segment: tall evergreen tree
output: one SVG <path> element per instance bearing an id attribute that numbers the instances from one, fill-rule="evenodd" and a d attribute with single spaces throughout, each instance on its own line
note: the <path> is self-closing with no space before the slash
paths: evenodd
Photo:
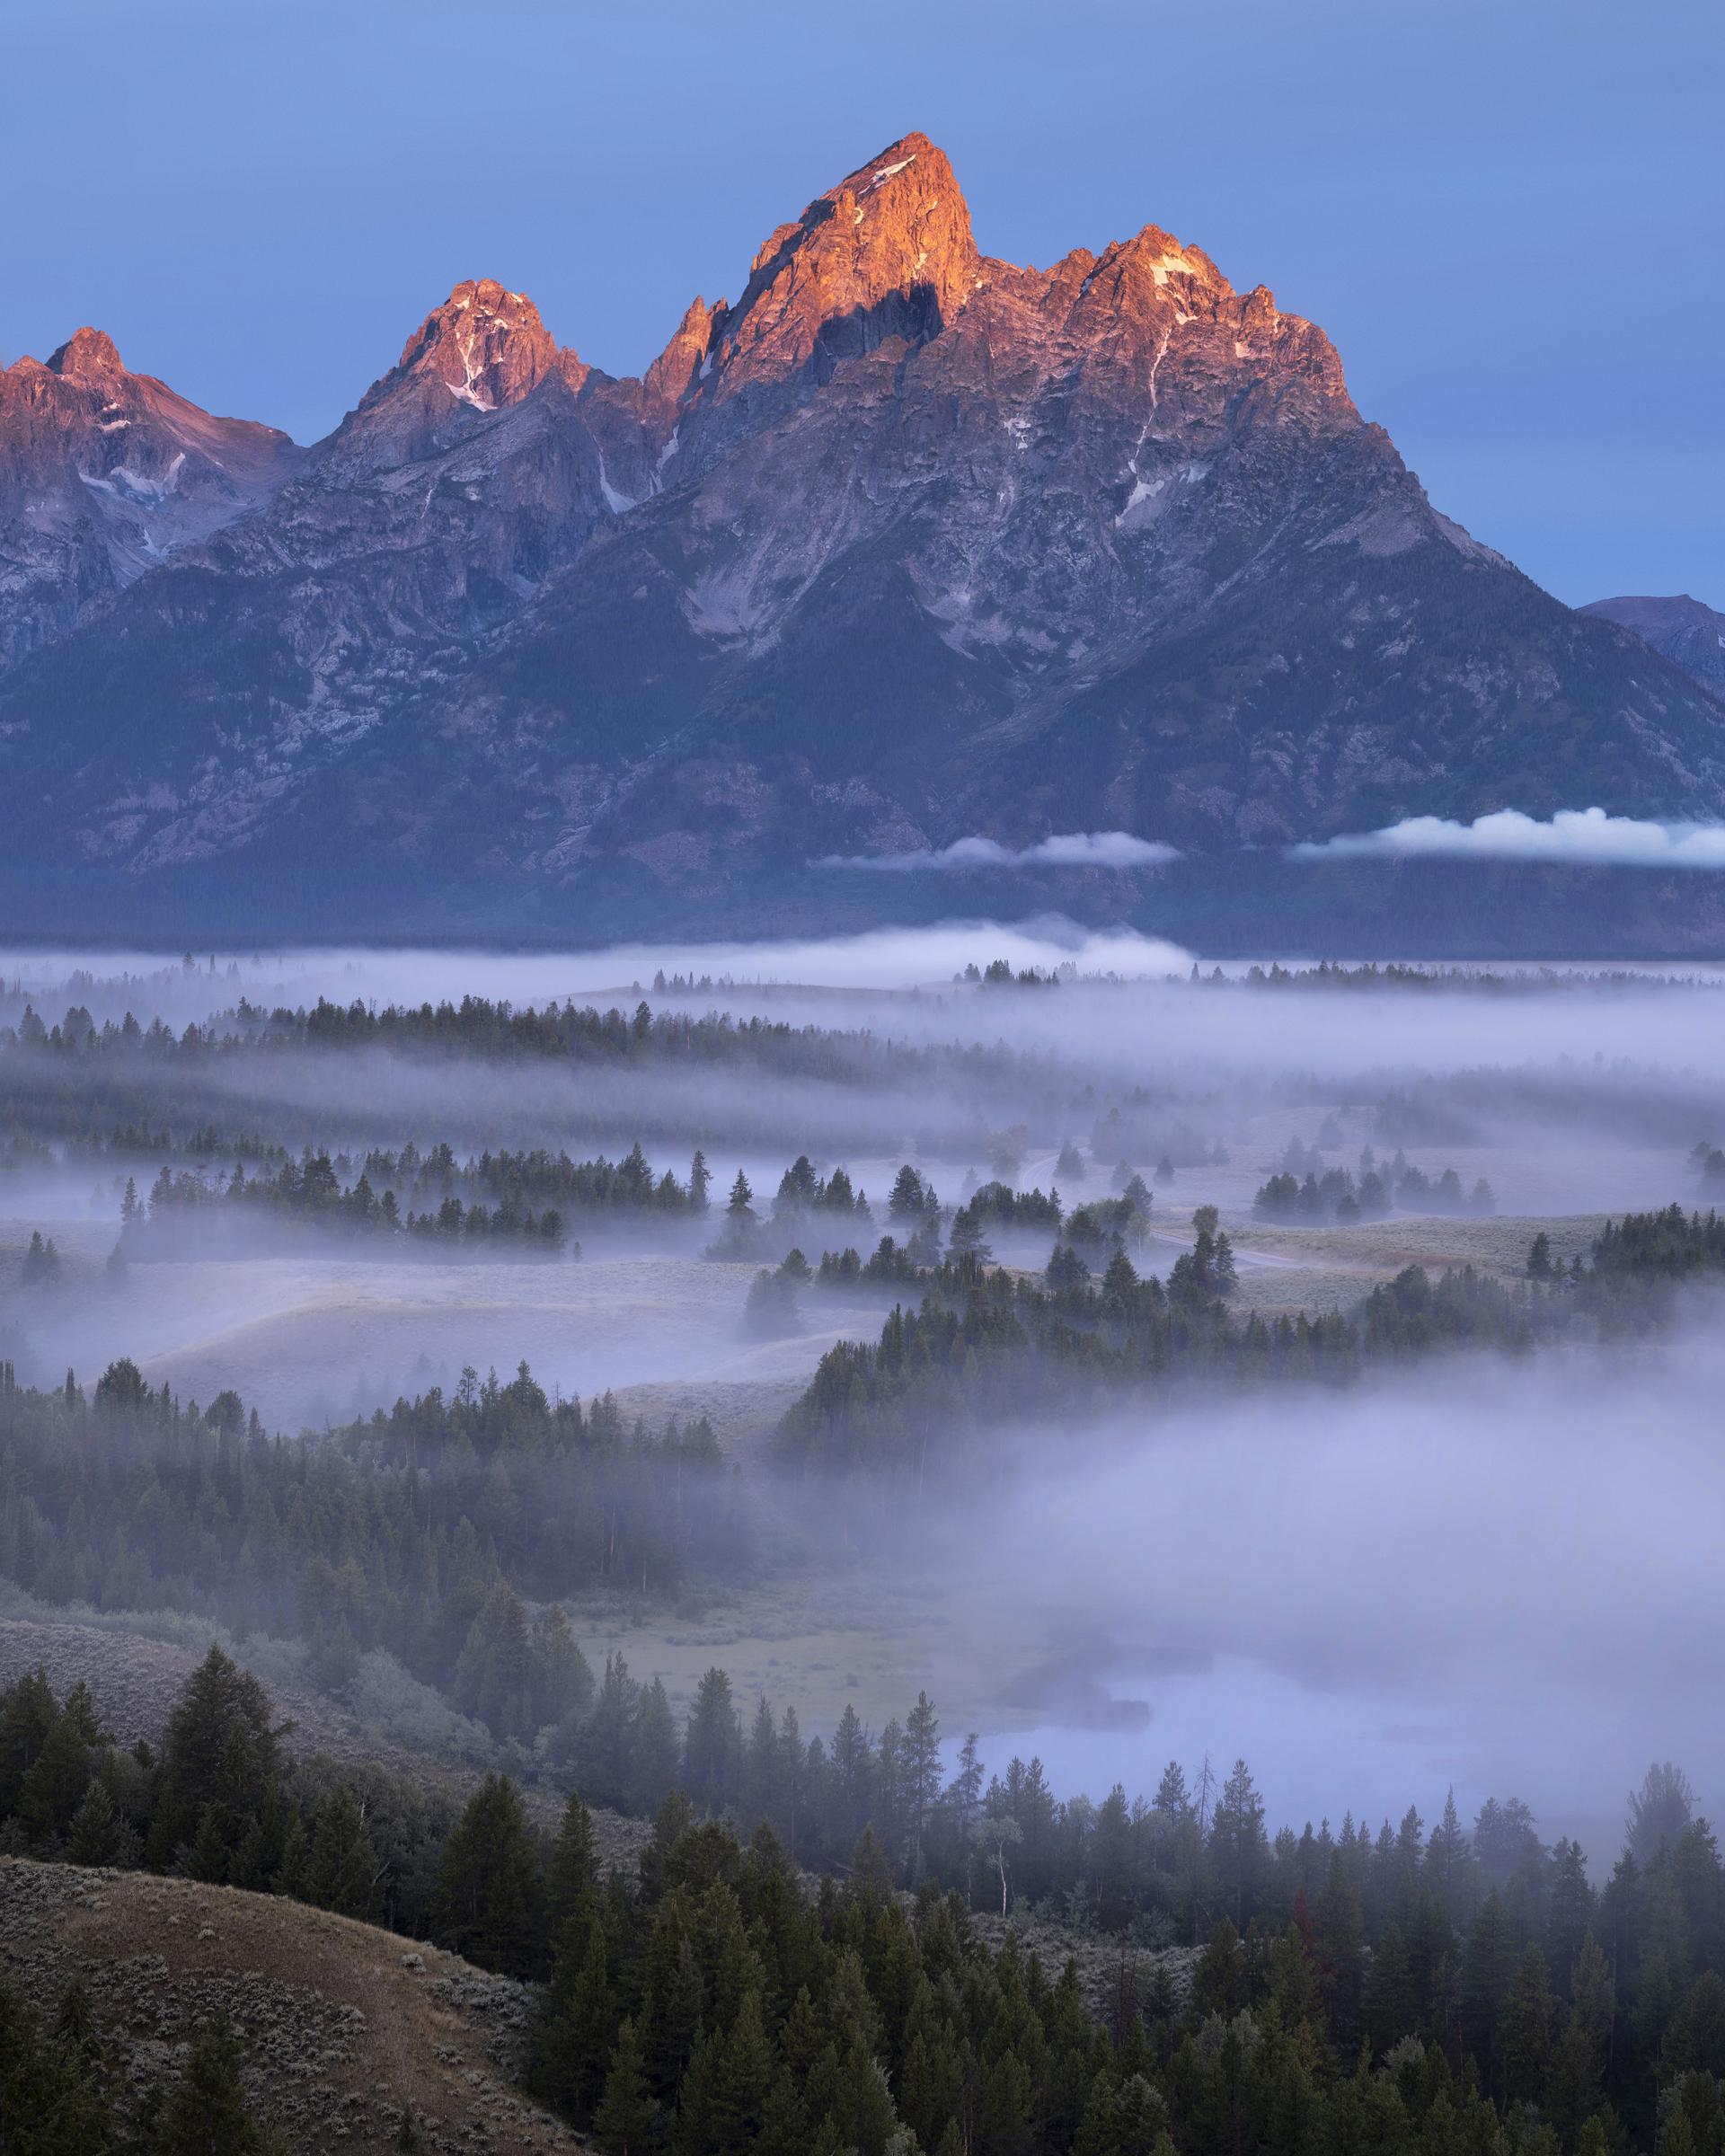
<path id="1" fill-rule="evenodd" d="M 241 2071 L 241 2046 L 225 2019 L 217 2019 L 206 2025 L 192 2043 L 187 2060 L 167 2097 L 154 2139 L 152 2156 L 245 2156 L 261 2146 L 260 2132 L 247 2111 Z"/>
<path id="2" fill-rule="evenodd" d="M 685 1735 L 683 1787 L 699 1810 L 720 1812 L 734 1793 L 739 1737 L 730 1676 L 722 1669 L 712 1667 L 702 1677 L 688 1716 Z"/>
<path id="3" fill-rule="evenodd" d="M 303 1879 L 297 1890 L 315 1904 L 351 1917 L 368 1919 L 376 1913 L 383 1868 L 378 1863 L 367 1833 L 361 1807 L 351 1788 L 338 1783 L 320 1799 L 310 1836 Z"/>
<path id="4" fill-rule="evenodd" d="M 1500 2035 L 1502 2093 L 1510 2103 L 1544 2104 L 1551 2067 L 1552 2003 L 1544 1954 L 1536 1944 L 1530 1944 L 1525 1950 L 1503 2011 Z"/>
<path id="5" fill-rule="evenodd" d="M 1460 1993 L 1464 2031 L 1469 2047 L 1478 2061 L 1488 2087 L 1496 2091 L 1501 2081 L 1499 2026 L 1515 1971 L 1513 1940 L 1500 1896 L 1494 1887 L 1482 1905 L 1468 1935 L 1460 1975 Z"/>
<path id="6" fill-rule="evenodd" d="M 645 2156 L 651 2143 L 657 2111 L 647 2085 L 643 2047 L 633 2020 L 625 2019 L 620 2026 L 606 2072 L 602 2096 L 593 2116 L 593 2134 L 606 2156 Z"/>
<path id="7" fill-rule="evenodd" d="M 243 1670 L 214 1645 L 188 1683 L 168 1721 L 164 1738 L 161 1781 L 147 1842 L 150 1861 L 164 1865 L 177 1849 L 202 1836 L 208 1876 L 224 1879 L 260 1807 L 272 1790 L 279 1771 L 279 1745 L 264 1691 L 254 1675 Z"/>
<path id="8" fill-rule="evenodd" d="M 938 1717 L 926 1692 L 921 1692 L 905 1726 L 903 1786 L 911 1882 L 919 1883 L 922 1874 L 924 1837 L 940 1787 L 941 1764 Z"/>
<path id="9" fill-rule="evenodd" d="M 546 1930 L 562 1952 L 572 1924 L 579 1928 L 583 1953 L 587 1931 L 597 1921 L 600 1903 L 598 1860 L 594 1842 L 591 1815 L 579 1794 L 571 1793 L 547 1865 L 544 1897 Z"/>
<path id="10" fill-rule="evenodd" d="M 538 1975 L 544 1957 L 538 1869 L 531 1836 L 518 1789 L 509 1777 L 488 1774 L 446 1842 L 431 1911 L 440 1938 L 463 1955 L 484 1967 L 523 1978 Z"/>

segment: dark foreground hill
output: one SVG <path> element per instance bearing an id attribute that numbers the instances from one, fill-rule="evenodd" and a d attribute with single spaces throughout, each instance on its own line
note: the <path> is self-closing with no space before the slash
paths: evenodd
<path id="1" fill-rule="evenodd" d="M 426 2151 L 576 2152 L 588 2144 L 523 2098 L 516 2085 L 531 2006 L 527 1986 L 473 1968 L 458 1957 L 296 1902 L 172 1878 L 0 1858 L 0 1975 L 20 1981 L 30 1997 L 51 2015 L 69 1983 L 79 1978 L 89 1994 L 97 2037 L 121 2081 L 156 2082 L 172 2075 L 186 2047 L 214 2016 L 225 2016 L 243 2046 L 247 2098 L 282 2129 L 296 2156 L 396 2151 L 403 2111 L 411 2111 Z"/>

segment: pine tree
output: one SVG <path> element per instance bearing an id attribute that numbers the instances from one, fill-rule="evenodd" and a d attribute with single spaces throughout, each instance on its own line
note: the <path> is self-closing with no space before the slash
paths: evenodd
<path id="1" fill-rule="evenodd" d="M 838 2150 L 854 2149 L 860 2156 L 884 2156 L 897 2121 L 887 2078 L 864 2034 L 854 2028 L 842 2043 L 830 2044 L 809 2078 L 809 2106 L 821 2130 L 835 2130 L 833 2145 Z"/>
<path id="2" fill-rule="evenodd" d="M 744 1996 L 729 2032 L 719 2039 L 708 2115 L 709 2147 L 714 2156 L 749 2156 L 759 2131 L 774 2070 L 772 2051 L 765 2033 L 759 1994 L 752 1989 Z"/>
<path id="3" fill-rule="evenodd" d="M 1360 1996 L 1363 1932 L 1359 1899 L 1340 1847 L 1331 1852 L 1328 1879 L 1316 1905 L 1314 1945 L 1331 2031 L 1340 2046 L 1349 2047 L 1358 2028 Z"/>
<path id="4" fill-rule="evenodd" d="M 588 1709 L 594 1692 L 593 1674 L 560 1604 L 553 1604 L 536 1618 L 531 1630 L 529 1658 L 531 1693 L 528 1719 L 529 1730 L 570 1727 Z"/>
<path id="5" fill-rule="evenodd" d="M 1427 1881 L 1439 1897 L 1451 1925 L 1460 1929 L 1467 1924 L 1472 1913 L 1473 1871 L 1472 1851 L 1459 1820 L 1452 1789 L 1447 1792 L 1440 1824 L 1433 1829 L 1427 1849 L 1425 1865 Z"/>
<path id="6" fill-rule="evenodd" d="M 241 2073 L 241 2046 L 224 2018 L 208 2023 L 193 2042 L 188 2058 L 164 2106 L 152 2156 L 243 2156 L 260 2146 L 260 2136 L 247 2112 Z"/>
<path id="7" fill-rule="evenodd" d="M 66 1849 L 67 1860 L 74 1864 L 96 1867 L 122 1866 L 136 1859 L 137 1839 L 116 1805 L 105 1782 L 98 1776 L 92 1779 L 69 1828 Z"/>
<path id="8" fill-rule="evenodd" d="M 1504 2009 L 1500 2030 L 1501 2079 L 1504 2095 L 1510 2103 L 1543 2104 L 1550 2070 L 1552 2004 L 1544 1955 L 1537 1945 L 1529 1945 L 1525 1951 Z"/>
<path id="9" fill-rule="evenodd" d="M 220 1884 L 226 1880 L 231 1855 L 221 1831 L 217 1805 L 208 1802 L 199 1813 L 197 1828 L 180 1861 L 184 1876 L 205 1884 Z"/>
<path id="10" fill-rule="evenodd" d="M 742 1763 L 741 1820 L 745 1831 L 762 1820 L 777 1821 L 781 1759 L 777 1727 L 769 1703 L 763 1693 L 758 1700 Z"/>
<path id="11" fill-rule="evenodd" d="M 650 2144 L 657 2112 L 647 2086 L 643 2048 L 633 2020 L 626 2019 L 621 2024 L 606 2072 L 603 2092 L 593 2118 L 593 2134 L 606 2156 L 643 2156 Z"/>
<path id="12" fill-rule="evenodd" d="M 509 1778 L 489 1774 L 464 1809 L 445 1846 L 431 1910 L 440 1940 L 482 1966 L 520 1977 L 535 1975 L 542 1959 L 539 1883 L 533 1843 L 519 1796 Z"/>
<path id="13" fill-rule="evenodd" d="M 530 1738 L 534 1733 L 532 1656 L 525 1610 L 507 1583 L 498 1582 L 471 1624 L 454 1676 L 451 1695 L 462 1711 L 484 1722 L 496 1738 Z"/>
<path id="14" fill-rule="evenodd" d="M 83 1977 L 75 1975 L 65 1987 L 55 2017 L 53 2027 L 55 2039 L 73 2051 L 93 2068 L 99 2061 L 101 2046 L 95 2021 L 93 2003 Z"/>
<path id="15" fill-rule="evenodd" d="M 1694 2135 L 1686 2113 L 1681 2105 L 1676 2105 L 1670 2111 L 1658 2143 L 1659 2156 L 1697 2156 Z"/>
<path id="16" fill-rule="evenodd" d="M 80 1711 L 75 1693 L 56 1716 L 19 1789 L 15 1809 L 27 1832 L 34 1837 L 53 1840 L 66 1833 L 83 1799 L 91 1777 L 95 1729 L 93 1714 Z M 77 1691 L 86 1704 L 88 1696 L 81 1685 Z"/>
<path id="17" fill-rule="evenodd" d="M 1604 2086 L 1607 2044 L 1613 2016 L 1612 1982 L 1606 1957 L 1588 1932 L 1574 1959 L 1570 1989 L 1570 2002 L 1552 2056 L 1551 2074 L 1551 2108 L 1555 2124 L 1567 2139 L 1578 2135 L 1582 2125 L 1598 2108 Z"/>
<path id="18" fill-rule="evenodd" d="M 1247 2004 L 1248 1974 L 1245 1954 L 1232 1920 L 1225 1916 L 1215 1929 L 1194 1969 L 1191 1983 L 1193 2011 L 1203 2017 L 1217 2016 L 1226 2022 Z"/>
<path id="19" fill-rule="evenodd" d="M 1512 1980 L 1513 1955 L 1512 1940 L 1500 1897 L 1495 1888 L 1486 1897 L 1469 1933 L 1460 1975 L 1461 2010 L 1467 2046 L 1479 2063 L 1489 2087 L 1495 2089 L 1500 2081 L 1499 2035 L 1499 2022 Z"/>
<path id="20" fill-rule="evenodd" d="M 641 1691 L 632 1735 L 632 1807 L 644 1813 L 654 1809 L 677 1781 L 680 1761 L 680 1751 L 672 1709 L 663 1681 L 658 1675 Z"/>
<path id="21" fill-rule="evenodd" d="M 41 1668 L 27 1673 L 0 1698 L 0 1816 L 15 1810 L 25 1779 L 35 1763 L 58 1719 L 59 1709 Z"/>
<path id="22" fill-rule="evenodd" d="M 712 2156 L 714 2149 L 712 2111 L 718 2060 L 718 2040 L 705 2029 L 698 2033 L 681 2081 L 672 2145 L 677 2156 Z"/>
<path id="23" fill-rule="evenodd" d="M 68 2029 L 64 2006 L 52 2036 L 44 2033 L 40 2016 L 21 1990 L 10 1979 L 0 1977 L 0 2146 L 21 2156 L 101 2156 L 117 2145 L 96 2049 L 91 2032 Z"/>
<path id="24" fill-rule="evenodd" d="M 730 2029 L 748 1992 L 763 1987 L 763 1966 L 752 1944 L 735 1891 L 721 1878 L 712 1879 L 696 1905 L 692 1928 L 695 1954 L 703 1976 L 705 2022 L 710 2031 L 724 2035 Z"/>
<path id="25" fill-rule="evenodd" d="M 1546 1929 L 1547 1954 L 1553 1987 L 1560 1995 L 1569 1993 L 1575 1959 L 1593 1924 L 1594 1896 L 1587 1878 L 1586 1857 L 1578 1842 L 1560 1840 L 1552 1851 L 1552 1868 Z"/>
<path id="26" fill-rule="evenodd" d="M 1253 1913 L 1257 1885 L 1269 1854 L 1264 1827 L 1264 1807 L 1244 1760 L 1236 1760 L 1216 1807 L 1210 1834 L 1211 1857 L 1220 1882 L 1230 1901 L 1236 1931 L 1243 1931 Z"/>
<path id="27" fill-rule="evenodd" d="M 641 1688 L 630 1675 L 623 1655 L 608 1656 L 593 1710 L 583 1728 L 576 1753 L 580 1782 L 596 1803 L 619 1805 L 627 1803 L 635 1785 L 634 1742 Z"/>
<path id="28" fill-rule="evenodd" d="M 712 1813 L 721 1810 L 734 1792 L 739 1733 L 730 1676 L 721 1668 L 711 1667 L 702 1678 L 689 1713 L 685 1735 L 683 1786 L 698 1810 Z"/>
<path id="29" fill-rule="evenodd" d="M 599 1868 L 593 1838 L 591 1814 L 579 1795 L 571 1793 L 547 1867 L 544 1902 L 547 1933 L 558 1942 L 567 1941 L 571 1922 L 579 1927 L 584 1954 L 586 1931 L 597 1917 L 599 1907 Z"/>
<path id="30" fill-rule="evenodd" d="M 983 2146 L 1004 2156 L 1029 2156 L 1035 2144 L 1032 2119 L 1034 2090 L 1029 2068 L 1015 2048 L 1005 2046 L 981 2064 L 977 2106 L 978 2136 Z"/>
<path id="31" fill-rule="evenodd" d="M 301 1893 L 314 1904 L 354 1918 L 369 1919 L 376 1913 L 381 1871 L 366 1829 L 363 1811 L 350 1787 L 338 1783 L 319 1802 L 309 1840 Z"/>
<path id="32" fill-rule="evenodd" d="M 786 2064 L 776 2073 L 763 2109 L 761 2131 L 756 2144 L 755 2156 L 808 2156 L 813 2139 L 808 2107 L 803 2093 L 807 2080 Z"/>
<path id="33" fill-rule="evenodd" d="M 903 1792 L 909 1849 L 911 1885 L 921 1882 L 924 1838 L 932 1807 L 939 1792 L 941 1767 L 938 1717 L 926 1692 L 919 1692 L 917 1701 L 906 1720 L 903 1761 Z"/>
<path id="34" fill-rule="evenodd" d="M 1405 1941 L 1397 1924 L 1389 1925 L 1374 1953 L 1365 1991 L 1363 2019 L 1376 2055 L 1382 2059 L 1403 2036 L 1413 2032 L 1417 2010 L 1412 1973 Z"/>
<path id="35" fill-rule="evenodd" d="M 1133 1875 L 1134 1839 L 1132 1820 L 1122 1783 L 1116 1783 L 1097 1810 L 1092 1833 L 1090 1853 L 1097 1920 L 1104 1929 L 1112 1931 L 1123 1927 L 1129 1916 L 1135 1883 Z"/>
<path id="36" fill-rule="evenodd" d="M 604 2083 L 618 2021 L 603 1926 L 595 1922 L 584 1925 L 576 1917 L 564 1932 L 534 2032 L 532 2079 L 536 2090 L 582 2124 L 590 2118 Z"/>
<path id="37" fill-rule="evenodd" d="M 253 1675 L 242 1670 L 218 1648 L 213 1646 L 187 1684 L 164 1731 L 160 1789 L 151 1823 L 147 1851 L 151 1863 L 164 1866 L 181 1845 L 202 1833 L 215 1877 L 226 1878 L 227 1863 L 279 1776 L 279 1747 L 263 1688 Z"/>
<path id="38" fill-rule="evenodd" d="M 650 1941 L 643 2006 L 646 2026 L 641 2031 L 650 2086 L 665 2106 L 677 2105 L 684 2080 L 703 2032 L 704 1987 L 692 1942 L 685 1927 L 680 1903 L 661 1910 Z"/>
<path id="39" fill-rule="evenodd" d="M 874 1762 L 873 1746 L 854 1705 L 847 1701 L 836 1729 L 831 1751 L 827 1798 L 822 1822 L 822 1841 L 829 1852 L 848 1852 L 862 1833 L 869 1816 L 871 1804 Z"/>
<path id="40" fill-rule="evenodd" d="M 1645 1871 L 1662 1849 L 1675 1850 L 1694 1811 L 1694 1796 L 1687 1776 L 1671 1762 L 1650 1764 L 1639 1790 L 1632 1793 L 1624 1835 L 1629 1851 Z"/>

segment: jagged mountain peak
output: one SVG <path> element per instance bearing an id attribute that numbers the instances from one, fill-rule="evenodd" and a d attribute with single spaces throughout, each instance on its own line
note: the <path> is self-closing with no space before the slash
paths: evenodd
<path id="1" fill-rule="evenodd" d="M 1126 829 L 1199 853 L 1501 806 L 1507 791 L 1533 812 L 1599 798 L 1631 814 L 1718 817 L 1725 798 L 1719 702 L 1620 629 L 1570 614 L 1437 513 L 1383 431 L 1360 420 L 1328 338 L 1260 288 L 1238 293 L 1203 252 L 1155 224 L 1040 270 L 980 257 L 951 163 L 924 135 L 894 141 L 770 234 L 735 303 L 694 301 L 644 379 L 611 379 L 558 347 L 529 297 L 492 278 L 465 279 L 423 319 L 393 367 L 310 457 L 175 402 L 148 376 L 111 377 L 93 332 L 64 349 L 65 377 L 30 359 L 0 378 L 0 782 L 22 890 L 181 876 L 230 853 L 347 893 L 392 808 L 392 861 L 479 920 L 522 905 L 590 930 L 598 909 L 765 903 L 803 862 L 936 845 L 976 831 L 1015 844 L 1048 832 Z M 171 557 L 220 524 L 220 534 L 178 574 Z"/>
<path id="2" fill-rule="evenodd" d="M 650 406 L 676 406 L 694 388 L 707 362 L 716 333 L 727 315 L 727 303 L 721 299 L 710 307 L 699 295 L 687 308 L 662 353 L 648 369 L 643 383 Z"/>
<path id="3" fill-rule="evenodd" d="M 525 396 L 545 375 L 557 370 L 561 355 L 533 300 L 489 278 L 458 282 L 444 303 L 431 311 L 408 340 L 395 370 L 373 388 L 367 402 L 388 393 L 405 376 L 424 375 L 437 378 L 452 400 L 480 411 L 495 411 Z"/>
<path id="4" fill-rule="evenodd" d="M 1103 253 L 1102 264 L 1114 263 L 1147 277 L 1154 288 L 1178 291 L 1186 286 L 1231 296 L 1233 286 L 1201 248 L 1185 243 L 1162 227 L 1151 222 L 1126 241 L 1112 243 Z"/>
<path id="5" fill-rule="evenodd" d="M 407 339 L 396 366 L 376 381 L 317 452 L 319 478 L 326 486 L 401 466 L 448 446 L 475 424 L 519 403 L 549 377 L 559 377 L 579 389 L 586 373 L 575 353 L 560 350 L 530 297 L 490 278 L 459 281 Z"/>
<path id="6" fill-rule="evenodd" d="M 283 433 L 253 422 L 213 415 L 154 376 L 128 371 L 110 335 L 84 326 L 55 349 L 46 363 L 27 357 L 0 374 L 0 588 L 6 603 L 0 615 L 0 664 L 70 631 L 90 606 L 262 502 L 295 471 L 301 454 Z"/>
<path id="7" fill-rule="evenodd" d="M 749 287 L 735 314 L 738 326 L 771 294 L 787 302 L 813 287 L 814 294 L 865 309 L 889 298 L 929 295 L 942 321 L 953 319 L 975 288 L 980 266 L 968 207 L 949 159 L 924 134 L 913 133 L 891 144 L 810 204 L 795 224 L 781 228 L 756 257 Z"/>
<path id="8" fill-rule="evenodd" d="M 51 354 L 46 367 L 54 374 L 72 379 L 110 378 L 125 375 L 127 371 L 111 335 L 100 330 L 84 325 Z"/>
<path id="9" fill-rule="evenodd" d="M 798 399 L 843 360 L 897 337 L 918 344 L 936 334 L 962 311 L 981 281 L 981 265 L 965 200 L 946 155 L 924 135 L 915 132 L 890 145 L 806 208 L 799 218 L 777 228 L 756 252 L 747 287 L 736 306 L 725 312 L 694 393 L 710 408 L 744 397 L 756 411 Z"/>

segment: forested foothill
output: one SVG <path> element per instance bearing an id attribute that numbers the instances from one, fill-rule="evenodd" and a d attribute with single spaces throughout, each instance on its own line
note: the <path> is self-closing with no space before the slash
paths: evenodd
<path id="1" fill-rule="evenodd" d="M 925 1694 L 875 1738 L 847 1713 L 827 1748 L 761 1701 L 747 1727 L 722 1671 L 710 1671 L 680 1729 L 666 1719 L 653 1735 L 666 1789 L 635 1872 L 601 1870 L 589 1803 L 572 1790 L 553 1833 L 535 1827 L 510 1778 L 489 1773 L 456 1813 L 426 1807 L 408 1786 L 296 1762 L 258 1682 L 214 1648 L 186 1685 L 158 1744 L 118 1747 L 82 1686 L 62 1700 L 35 1674 L 0 1694 L 0 1854 L 121 1869 L 147 1867 L 391 1924 L 535 1985 L 527 2086 L 615 2156 L 662 2145 L 705 2156 L 729 2152 L 1144 2152 L 1521 2151 L 1714 2150 L 1725 2122 L 1725 1866 L 1681 1769 L 1656 1763 L 1631 1798 L 1620 1856 L 1601 1880 L 1575 1841 L 1545 1842 L 1525 1804 L 1491 1798 L 1466 1827 L 1450 1794 L 1434 1816 L 1275 1829 L 1244 1760 L 1224 1777 L 1170 1764 L 1151 1797 L 1060 1800 L 1033 1760 L 989 1775 L 971 1738 L 945 1764 L 937 1710 Z M 49 2026 L 19 1994 L 0 1990 L 0 2093 L 10 2147 L 181 2149 L 272 2145 L 244 2111 L 235 2042 L 217 2025 L 198 2038 L 177 2086 L 118 2115 L 87 1998 L 69 1990 Z M 183 2118 L 192 2090 L 233 2117 L 230 2142 L 194 2141 Z M 630 1740 L 651 1712 L 638 1689 L 619 1692 L 614 1737 Z M 1014 1915 L 1069 1942 L 1057 1966 L 1025 1945 Z M 78 2120 L 81 2141 L 42 2137 L 46 2106 Z"/>

